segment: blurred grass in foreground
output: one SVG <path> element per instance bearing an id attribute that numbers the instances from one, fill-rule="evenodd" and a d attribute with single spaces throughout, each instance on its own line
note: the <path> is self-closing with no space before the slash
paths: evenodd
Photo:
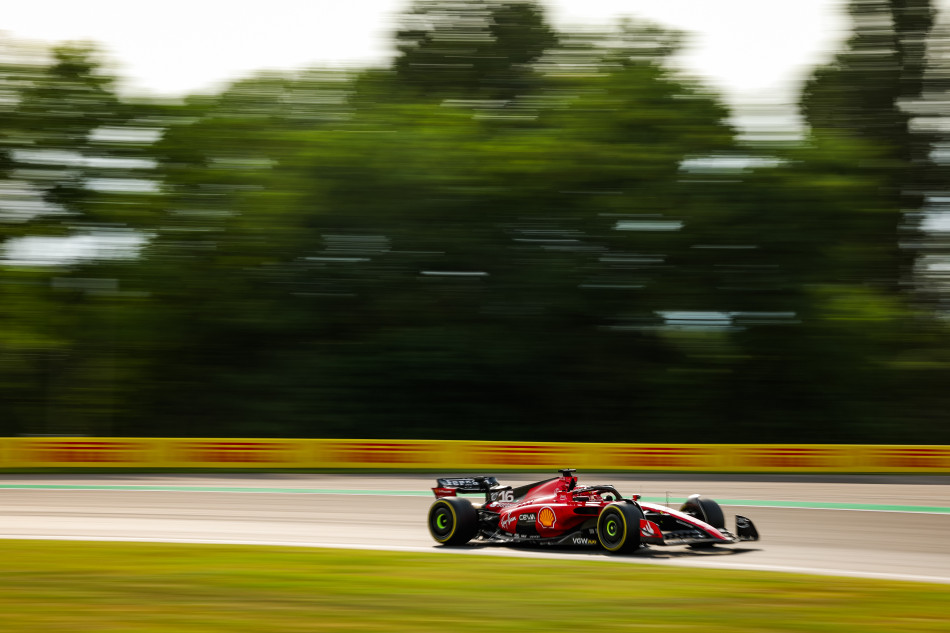
<path id="1" fill-rule="evenodd" d="M 769 573 L 689 569 L 583 560 L 571 561 L 292 548 L 0 540 L 0 631 L 125 631 L 258 631 L 417 631 L 433 629 L 455 631 L 544 631 L 580 626 L 600 631 L 659 630 L 748 631 L 947 631 L 946 606 L 950 588 L 939 585 Z"/>

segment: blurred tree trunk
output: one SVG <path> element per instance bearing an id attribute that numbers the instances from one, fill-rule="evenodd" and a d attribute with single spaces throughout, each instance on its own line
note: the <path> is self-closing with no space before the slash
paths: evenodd
<path id="1" fill-rule="evenodd" d="M 800 103 L 804 117 L 815 133 L 822 134 L 831 132 L 851 136 L 874 145 L 882 152 L 864 166 L 875 173 L 882 179 L 882 194 L 894 209 L 893 217 L 883 219 L 879 230 L 891 234 L 894 247 L 893 276 L 878 282 L 895 289 L 910 277 L 915 253 L 900 249 L 898 230 L 910 213 L 919 212 L 926 204 L 925 185 L 932 180 L 930 152 L 933 145 L 933 136 L 913 129 L 913 107 L 923 99 L 927 43 L 936 16 L 929 0 L 852 0 L 849 9 L 855 29 L 846 49 L 830 64 L 816 70 L 805 86 Z"/>

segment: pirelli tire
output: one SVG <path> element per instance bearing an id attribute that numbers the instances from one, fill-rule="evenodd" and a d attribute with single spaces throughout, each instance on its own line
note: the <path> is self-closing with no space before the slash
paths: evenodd
<path id="1" fill-rule="evenodd" d="M 690 496 L 680 509 L 684 513 L 701 520 L 717 529 L 725 528 L 725 518 L 722 510 L 718 503 L 711 499 L 705 498 L 698 494 L 695 494 Z M 710 549 L 716 547 L 714 542 L 690 544 L 690 549 Z"/>
<path id="2" fill-rule="evenodd" d="M 457 546 L 466 544 L 477 534 L 478 528 L 477 513 L 471 502 L 466 499 L 455 497 L 448 497 L 436 500 L 428 512 L 428 525 L 430 533 L 436 542 L 450 546 Z"/>
<path id="3" fill-rule="evenodd" d="M 705 498 L 698 494 L 694 494 L 689 497 L 681 507 L 680 511 L 699 519 L 712 526 L 718 529 L 725 528 L 725 518 L 722 510 L 718 503 L 711 499 Z"/>
<path id="4" fill-rule="evenodd" d="M 637 551 L 641 545 L 640 538 L 640 522 L 644 517 L 642 510 L 635 504 L 622 501 L 610 504 L 603 509 L 597 518 L 597 536 L 600 546 L 609 553 L 616 554 L 631 553 Z"/>

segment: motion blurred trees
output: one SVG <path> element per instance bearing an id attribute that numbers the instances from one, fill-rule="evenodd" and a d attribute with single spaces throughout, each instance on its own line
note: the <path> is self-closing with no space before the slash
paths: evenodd
<path id="1" fill-rule="evenodd" d="M 138 240 L 138 232 L 148 230 L 153 210 L 150 199 L 151 183 L 140 176 L 157 166 L 144 152 L 144 143 L 130 142 L 122 135 L 145 129 L 135 122 L 148 113 L 116 97 L 113 77 L 103 71 L 95 48 L 86 44 L 66 44 L 53 49 L 44 60 L 40 51 L 6 41 L 7 50 L 18 51 L 0 71 L 3 89 L 2 148 L 4 170 L 0 176 L 0 242 L 9 257 L 17 260 L 16 252 L 31 252 L 38 257 L 44 249 L 90 239 L 99 242 L 98 251 L 107 258 L 110 239 Z M 6 323 L 0 343 L 0 414 L 5 432 L 110 433 L 112 421 L 127 409 L 123 394 L 135 389 L 134 357 L 118 348 L 126 334 L 120 329 L 121 317 L 112 307 L 119 299 L 117 278 L 87 274 L 87 266 L 67 258 L 59 267 L 38 266 L 28 258 L 17 265 L 0 268 L 0 318 Z"/>
<path id="2" fill-rule="evenodd" d="M 399 53 L 393 65 L 399 83 L 418 95 L 461 98 L 510 99 L 532 89 L 536 74 L 532 66 L 547 51 L 557 46 L 557 36 L 546 21 L 541 7 L 532 2 L 491 0 L 476 0 L 461 2 L 450 0 L 417 0 L 403 18 L 403 25 L 396 34 L 396 42 Z"/>
<path id="3" fill-rule="evenodd" d="M 884 417 L 904 418 L 906 433 L 926 439 L 932 410 L 942 406 L 933 385 L 949 378 L 940 345 L 934 346 L 934 336 L 942 337 L 942 328 L 934 327 L 932 298 L 915 291 L 922 284 L 918 264 L 928 238 L 922 231 L 933 197 L 945 188 L 947 169 L 933 160 L 937 127 L 925 123 L 941 110 L 926 103 L 934 97 L 927 65 L 935 60 L 928 52 L 941 44 L 931 36 L 936 14 L 929 0 L 852 0 L 848 6 L 855 30 L 846 47 L 830 65 L 817 69 L 802 91 L 801 107 L 817 145 L 835 142 L 861 143 L 864 147 L 856 157 L 862 174 L 872 179 L 878 190 L 875 204 L 862 207 L 855 201 L 850 206 L 864 215 L 859 234 L 864 244 L 875 245 L 875 256 L 864 263 L 858 285 L 834 289 L 836 294 L 861 294 L 865 301 L 852 301 L 848 312 L 839 312 L 835 318 L 852 323 L 849 330 L 835 335 L 838 350 L 849 354 L 842 365 L 865 368 L 864 391 L 890 395 L 884 401 L 899 404 Z M 889 305 L 892 324 L 867 338 L 865 307 L 876 303 Z M 878 418 L 879 408 L 860 417 L 869 421 Z"/>
<path id="4" fill-rule="evenodd" d="M 903 214 L 919 213 L 925 203 L 926 192 L 935 188 L 940 178 L 930 157 L 935 137 L 912 125 L 917 107 L 924 99 L 927 43 L 936 16 L 929 0 L 852 0 L 849 7 L 855 30 L 844 51 L 829 65 L 817 69 L 805 86 L 801 100 L 801 110 L 814 133 L 845 135 L 869 144 L 872 150 L 868 155 L 864 168 L 877 171 L 882 185 L 882 194 L 893 208 L 893 216 L 881 215 L 881 240 L 891 237 L 894 261 L 884 268 L 888 277 L 878 278 L 877 283 L 907 282 L 913 263 L 913 253 L 899 251 L 898 226 L 905 225 Z"/>
<path id="5" fill-rule="evenodd" d="M 874 56 L 903 69 L 885 82 L 863 67 L 864 28 L 833 67 L 818 71 L 802 99 L 812 133 L 798 145 L 756 147 L 738 141 L 721 99 L 670 68 L 681 36 L 651 25 L 627 23 L 610 33 L 555 33 L 537 3 L 489 0 L 462 3 L 430 0 L 415 3 L 396 34 L 398 54 L 389 69 L 251 76 L 214 95 L 194 95 L 180 104 L 129 103 L 118 98 L 89 48 L 60 48 L 51 62 L 3 72 L 3 176 L 43 203 L 14 223 L 7 184 L 3 219 L 9 246 L 35 235 L 132 234 L 142 245 L 135 255 L 88 257 L 45 266 L 3 265 L 0 349 L 1 432 L 141 435 L 462 437 L 593 441 L 947 441 L 947 432 L 933 427 L 945 402 L 937 384 L 945 375 L 944 325 L 902 291 L 897 225 L 912 189 L 905 175 L 924 153 L 898 104 L 912 94 L 925 22 L 901 26 L 906 52 Z"/>

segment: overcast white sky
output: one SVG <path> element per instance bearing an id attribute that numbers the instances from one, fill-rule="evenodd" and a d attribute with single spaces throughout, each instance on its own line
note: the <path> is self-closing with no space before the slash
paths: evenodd
<path id="1" fill-rule="evenodd" d="M 130 89 L 163 95 L 177 95 L 209 88 L 259 69 L 284 69 L 315 65 L 369 64 L 389 59 L 394 16 L 408 5 L 409 0 L 270 0 L 263 2 L 208 0 L 165 0 L 160 3 L 130 2 L 126 0 L 32 0 L 6 3 L 0 15 L 0 28 L 15 37 L 50 42 L 87 38 L 103 44 Z M 787 99 L 810 67 L 828 58 L 841 41 L 848 23 L 840 14 L 840 0 L 546 0 L 550 18 L 559 27 L 612 24 L 621 16 L 648 18 L 693 33 L 690 47 L 683 59 L 689 70 L 728 94 L 731 101 Z"/>

